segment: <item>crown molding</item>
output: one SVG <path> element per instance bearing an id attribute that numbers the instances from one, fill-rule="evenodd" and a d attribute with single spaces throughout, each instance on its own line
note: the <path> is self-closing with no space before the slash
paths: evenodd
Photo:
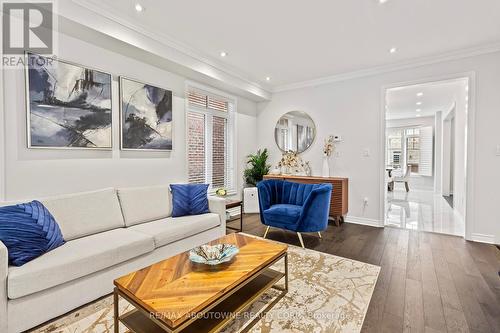
<path id="1" fill-rule="evenodd" d="M 413 60 L 400 62 L 393 64 L 359 70 L 310 80 L 276 86 L 272 91 L 274 93 L 281 92 L 322 85 L 364 77 L 373 76 L 396 71 L 414 68 L 437 63 L 462 59 L 490 53 L 500 52 L 500 42 L 482 45 L 476 47 L 463 49 L 432 56 L 418 58 Z"/>
<path id="2" fill-rule="evenodd" d="M 271 89 L 251 79 L 247 74 L 227 65 L 208 57 L 202 52 L 191 47 L 163 33 L 153 31 L 142 25 L 131 22 L 131 20 L 118 15 L 104 2 L 99 2 L 92 0 L 73 0 L 70 2 L 90 11 L 98 16 L 108 20 L 113 23 L 124 27 L 136 33 L 154 41 L 175 51 L 191 59 L 199 63 L 186 66 L 201 74 L 210 76 L 220 81 L 222 76 L 227 76 L 231 77 L 232 81 L 239 81 L 240 89 L 243 89 L 265 100 L 270 99 L 271 93 Z M 199 70 L 201 64 L 210 69 Z M 142 44 L 140 40 L 136 40 L 138 45 Z M 59 14 L 63 15 L 65 14 L 62 10 Z M 74 17 L 67 17 L 73 20 Z M 59 8 L 68 6 L 60 6 Z M 81 24 L 85 22 L 80 21 Z"/>

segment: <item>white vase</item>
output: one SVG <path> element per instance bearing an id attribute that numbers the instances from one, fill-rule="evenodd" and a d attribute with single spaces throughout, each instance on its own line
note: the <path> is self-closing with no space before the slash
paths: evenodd
<path id="1" fill-rule="evenodd" d="M 330 175 L 329 161 L 327 156 L 324 156 L 323 160 L 322 175 L 324 177 L 329 177 Z"/>

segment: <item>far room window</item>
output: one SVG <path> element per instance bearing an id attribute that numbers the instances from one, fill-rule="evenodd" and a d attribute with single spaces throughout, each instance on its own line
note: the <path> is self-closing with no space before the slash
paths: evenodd
<path id="1" fill-rule="evenodd" d="M 406 143 L 407 159 L 406 164 L 411 166 L 411 173 L 419 173 L 420 155 L 420 132 L 419 128 L 410 128 L 405 130 Z"/>
<path id="2" fill-rule="evenodd" d="M 236 100 L 219 92 L 215 92 L 204 87 L 188 84 L 186 94 L 187 98 L 186 120 L 187 128 L 188 182 L 193 183 L 210 183 L 210 191 L 223 187 L 232 192 L 236 191 L 234 165 L 234 114 L 236 110 Z"/>
<path id="3" fill-rule="evenodd" d="M 388 153 L 387 158 L 387 165 L 396 168 L 401 168 L 401 157 L 403 148 L 402 145 L 402 131 L 399 129 L 389 129 L 387 139 L 388 140 L 387 147 L 388 147 L 387 152 Z"/>

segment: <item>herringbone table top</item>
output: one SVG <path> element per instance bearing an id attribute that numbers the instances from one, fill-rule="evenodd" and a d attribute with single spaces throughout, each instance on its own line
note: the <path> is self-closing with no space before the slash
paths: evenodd
<path id="1" fill-rule="evenodd" d="M 140 270 L 134 272 L 113 281 L 117 288 L 150 313 L 157 314 L 159 319 L 163 321 L 170 327 L 177 327 L 192 315 L 197 313 L 232 289 L 252 276 L 287 251 L 287 245 L 233 233 L 222 237 L 210 243 L 228 243 L 237 245 L 241 250 L 230 263 L 214 267 L 191 263 L 187 251 Z"/>

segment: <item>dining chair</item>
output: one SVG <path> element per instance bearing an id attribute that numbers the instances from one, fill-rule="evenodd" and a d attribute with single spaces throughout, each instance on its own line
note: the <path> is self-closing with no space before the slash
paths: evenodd
<path id="1" fill-rule="evenodd" d="M 409 183 L 411 172 L 411 165 L 407 165 L 406 171 L 404 175 L 402 176 L 396 176 L 393 181 L 396 183 L 405 183 L 405 187 L 407 192 L 409 192 Z"/>

